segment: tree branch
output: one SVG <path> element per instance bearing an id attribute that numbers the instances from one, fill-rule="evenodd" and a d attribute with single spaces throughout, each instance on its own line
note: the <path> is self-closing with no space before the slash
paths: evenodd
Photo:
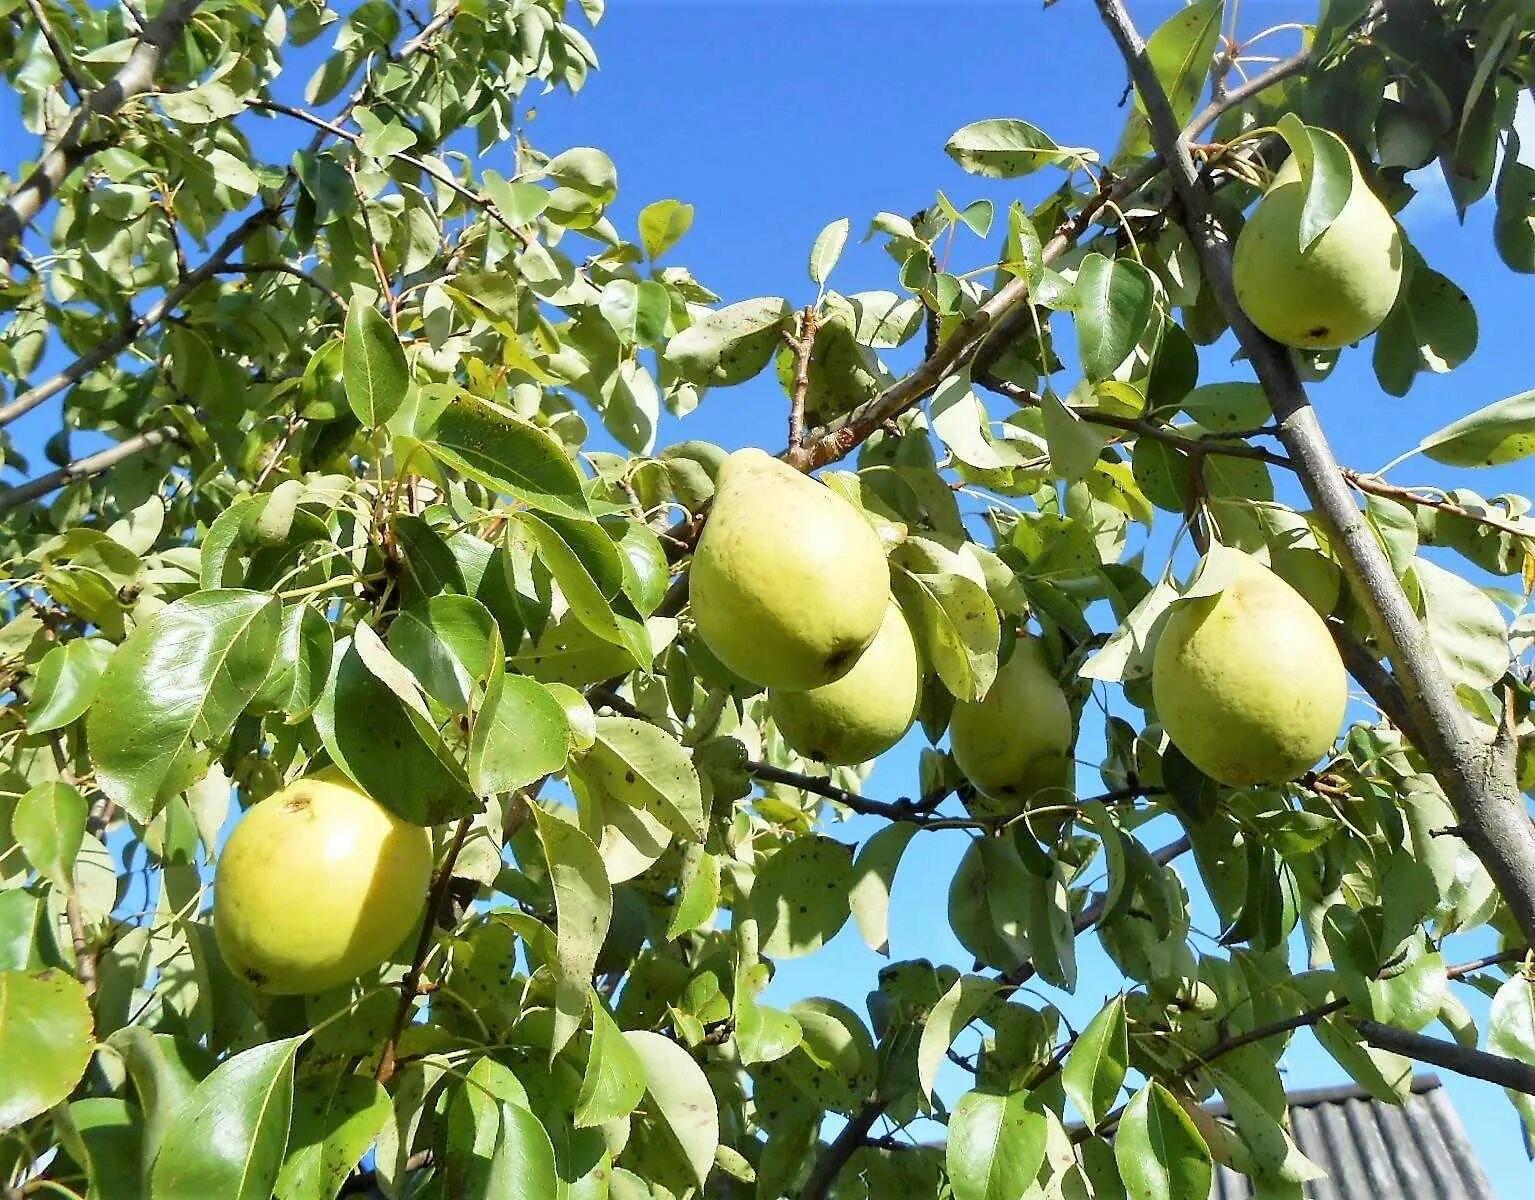
<path id="1" fill-rule="evenodd" d="M 1232 248 L 1228 234 L 1201 187 L 1195 165 L 1146 50 L 1122 0 L 1096 0 L 1101 14 L 1126 60 L 1150 118 L 1153 141 L 1166 160 L 1209 285 L 1265 391 L 1280 427 L 1278 432 L 1353 591 L 1393 665 L 1421 739 L 1417 744 L 1459 815 L 1467 841 L 1491 873 L 1525 937 L 1535 943 L 1535 830 L 1507 763 L 1497 761 L 1461 707 L 1383 551 L 1360 514 L 1304 390 L 1289 353 L 1257 330 L 1237 303 L 1232 276 Z"/>
<path id="2" fill-rule="evenodd" d="M 179 441 L 180 433 L 176 427 L 167 425 L 146 430 L 100 452 L 80 458 L 57 470 L 11 488 L 0 491 L 0 515 L 75 482 L 101 474 L 120 463 L 165 443 Z"/>
<path id="3" fill-rule="evenodd" d="M 1412 489 L 1391 484 L 1378 476 L 1343 466 L 1342 475 L 1357 490 L 1391 499 L 1407 505 L 1430 508 L 1528 540 L 1535 540 L 1535 523 L 1525 528 L 1490 513 L 1480 513 L 1448 500 L 1424 495 Z"/>
<path id="4" fill-rule="evenodd" d="M 797 337 L 785 338 L 795 355 L 793 384 L 788 422 L 788 446 L 791 451 L 797 451 L 803 443 L 805 402 L 809 386 L 809 372 L 817 330 L 817 319 L 814 307 L 807 305 L 801 313 Z"/>
<path id="5" fill-rule="evenodd" d="M 1535 1095 L 1535 1067 L 1511 1058 L 1402 1030 L 1370 1020 L 1355 1020 L 1355 1027 L 1366 1042 L 1380 1049 L 1395 1053 L 1466 1076 L 1481 1079 L 1529 1095 Z"/>
<path id="6" fill-rule="evenodd" d="M 104 340 L 48 380 L 15 397 L 8 405 L 0 406 L 0 429 L 108 362 L 168 316 L 196 288 L 219 272 L 255 232 L 275 219 L 298 180 L 296 170 L 290 166 L 283 182 L 265 203 L 228 235 L 205 261 L 172 288 L 142 316 L 130 316 L 120 331 Z M 400 63 L 417 53 L 457 16 L 457 3 L 447 5 L 418 35 L 405 44 L 392 61 Z M 364 96 L 369 85 L 366 79 L 348 100 L 336 120 L 345 121 Z M 308 145 L 307 153 L 317 153 L 332 133 L 322 127 Z M 159 22 L 176 5 L 194 5 L 198 0 L 173 0 L 155 21 Z M 6 210 L 0 210 L 0 244 L 2 240 Z"/>
<path id="7" fill-rule="evenodd" d="M 181 36 L 200 0 L 169 0 L 159 14 L 145 26 L 130 56 L 110 82 L 85 97 L 56 143 L 47 149 L 31 174 L 15 190 L 0 209 L 0 263 L 10 263 L 20 249 L 20 236 L 72 170 L 86 158 L 85 133 L 95 117 L 114 113 L 129 100 L 149 90 L 162 58 Z M 57 58 L 61 53 L 42 18 L 46 37 Z M 67 60 L 61 59 L 61 70 L 72 76 L 64 64 Z"/>
<path id="8" fill-rule="evenodd" d="M 1394 676 L 1343 622 L 1328 620 L 1327 625 L 1348 672 L 1365 690 L 1381 711 L 1412 743 L 1418 744 L 1421 739 L 1401 688 Z"/>
<path id="9" fill-rule="evenodd" d="M 454 866 L 472 825 L 472 815 L 460 819 L 454 831 L 452 840 L 430 890 L 423 915 L 421 929 L 410 965 L 400 985 L 400 999 L 390 1033 L 385 1043 L 375 1075 L 377 1083 L 388 1084 L 396 1069 L 398 1043 L 408 1022 L 415 999 L 421 992 L 422 971 L 433 942 L 438 918 L 448 893 Z"/>
<path id="10" fill-rule="evenodd" d="M 800 1195 L 800 1200 L 823 1200 L 848 1160 L 863 1144 L 870 1130 L 888 1106 L 889 1101 L 873 1097 L 851 1118 L 833 1141 L 826 1146 L 817 1160 Z"/>
<path id="11" fill-rule="evenodd" d="M 85 96 L 85 87 L 68 53 L 58 39 L 40 0 L 26 0 L 27 6 L 37 24 L 62 75 L 73 91 L 78 102 Z"/>

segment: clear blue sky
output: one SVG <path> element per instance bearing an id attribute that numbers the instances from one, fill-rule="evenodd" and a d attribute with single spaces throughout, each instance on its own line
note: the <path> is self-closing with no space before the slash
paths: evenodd
<path id="1" fill-rule="evenodd" d="M 1062 143 L 1112 147 L 1122 124 L 1123 67 L 1088 3 L 1070 0 L 1043 11 L 1037 3 L 789 2 L 614 0 L 593 41 L 603 64 L 574 102 L 563 93 L 528 101 L 522 113 L 531 142 L 549 153 L 580 144 L 602 147 L 619 167 L 620 194 L 611 216 L 632 236 L 635 213 L 649 201 L 674 196 L 697 206 L 694 228 L 670 255 L 727 300 L 782 294 L 798 305 L 815 298 L 804 263 L 815 234 L 833 218 L 851 217 L 854 238 L 831 283 L 842 291 L 895 286 L 893 264 L 878 246 L 858 242 L 875 211 L 916 212 L 942 188 L 954 201 L 1036 199 L 1058 181 L 1047 173 L 1012 184 L 981 181 L 958 170 L 941 150 L 955 128 L 985 117 L 1025 116 Z M 1383 396 L 1375 382 L 1367 348 L 1349 353 L 1331 379 L 1311 391 L 1342 462 L 1374 469 L 1455 416 L 1530 386 L 1535 353 L 1529 322 L 1535 279 L 1510 275 L 1492 250 L 1490 204 L 1458 224 L 1442 186 L 1429 177 L 1404 223 L 1430 264 L 1450 275 L 1474 298 L 1481 324 L 1480 346 L 1470 362 L 1448 377 L 1422 377 L 1404 400 Z M 964 847 L 963 833 L 932 833 L 915 840 L 895 884 L 892 955 L 969 965 L 946 923 L 946 885 Z M 785 401 L 767 377 L 752 384 L 711 394 L 685 423 L 664 420 L 660 442 L 702 437 L 728 447 L 783 445 Z M 1489 1084 L 1445 1081 L 1487 1169 L 1502 1195 L 1527 1194 L 1534 1179 L 1511 1107 Z M 783 963 L 769 997 L 780 1006 L 807 995 L 835 996 L 859 1010 L 883 960 L 866 949 L 852 924 L 818 956 Z M 1089 934 L 1078 941 L 1083 970 L 1078 1000 L 1051 995 L 1079 1025 L 1121 982 Z M 1532 490 L 1527 467 L 1470 477 L 1417 460 L 1392 473 L 1396 482 Z M 1284 1059 L 1289 1087 L 1342 1082 L 1344 1073 L 1303 1032 Z M 916 791 L 917 733 L 882 762 L 864 790 L 887 799 Z M 1315 20 L 1317 3 L 1245 0 L 1243 34 L 1281 20 Z M 9 95 L 0 98 L 0 141 L 8 167 L 31 145 Z M 278 162 L 306 134 L 271 122 L 252 122 L 259 152 Z M 41 442 L 57 425 L 56 409 L 46 406 L 18 426 L 22 448 L 40 461 Z M 1225 343 L 1204 355 L 1202 381 L 1249 377 Z M 313 48 L 293 55 L 278 91 L 296 98 L 314 59 Z M 1140 0 L 1131 7 L 1146 32 L 1177 5 Z M 1078 753 L 1090 762 L 1101 755 L 1101 729 L 1089 720 Z M 1452 962 L 1484 951 L 1486 941 L 1454 938 L 1446 951 Z M 859 818 L 830 832 L 851 842 L 870 835 L 877 823 Z M 1216 918 L 1201 901 L 1195 927 L 1216 934 Z M 509 152 L 494 150 L 480 166 L 507 169 Z M 956 1070 L 939 1084 L 951 1102 L 962 1082 Z M 1154 847 L 1177 833 L 1153 825 L 1145 836 Z M 966 267 L 986 261 L 975 243 L 963 251 Z M 1198 878 L 1187 858 L 1179 864 L 1195 892 Z M 1096 771 L 1083 772 L 1083 790 L 1096 789 Z M 1166 546 L 1171 518 L 1151 544 Z M 1467 994 L 1479 1017 L 1486 1006 Z"/>

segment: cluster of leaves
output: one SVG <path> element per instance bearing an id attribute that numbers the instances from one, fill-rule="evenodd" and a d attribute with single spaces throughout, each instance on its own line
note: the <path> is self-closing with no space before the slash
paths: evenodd
<path id="1" fill-rule="evenodd" d="M 23 400 L 43 363 L 71 357 L 49 460 L 65 467 L 79 430 L 140 446 L 108 469 L 67 471 L 44 501 L 0 502 L 7 575 L 0 646 L 0 1183 L 107 1197 L 551 1196 L 928 1195 L 1202 1196 L 1218 1160 L 1289 1196 L 1315 1171 L 1290 1138 L 1277 1066 L 1289 1030 L 1306 1023 L 1359 1084 L 1386 1100 L 1404 1097 L 1411 1063 L 1368 1044 L 1351 1017 L 1479 1039 L 1452 979 L 1496 993 L 1487 1043 L 1535 1063 L 1535 992 L 1526 973 L 1461 973 L 1445 961 L 1444 939 L 1486 925 L 1519 939 L 1488 874 L 1462 840 L 1440 783 L 1401 727 L 1361 720 L 1319 772 L 1283 789 L 1223 790 L 1166 744 L 1147 685 L 1157 628 L 1181 590 L 1142 537 L 1159 513 L 1271 564 L 1374 663 L 1370 629 L 1316 517 L 1278 499 L 1263 390 L 1236 377 L 1201 381 L 1199 354 L 1227 325 L 1154 167 L 1140 110 L 1107 163 L 1018 119 L 973 123 L 947 145 L 962 168 L 993 180 L 1055 170 L 1063 180 L 1039 205 L 937 202 L 915 218 L 879 213 L 870 233 L 895 261 L 892 289 L 843 295 L 826 286 L 851 229 L 836 221 L 813 244 L 808 311 L 779 296 L 726 304 L 667 256 L 689 229 L 691 207 L 663 199 L 642 209 L 633 241 L 609 217 L 618 173 L 600 149 L 540 153 L 517 132 L 514 106 L 527 86 L 580 86 L 596 59 L 562 0 L 439 0 L 428 15 L 378 0 L 351 9 L 257 1 L 195 6 L 147 94 L 107 117 L 1 295 L 0 374 Z M 692 634 L 680 581 L 723 451 L 697 441 L 656 448 L 660 416 L 772 371 L 815 427 L 805 465 L 858 458 L 822 475 L 887 537 L 896 593 L 928 666 L 918 803 L 866 801 L 858 768 L 825 773 L 782 744 L 758 689 L 728 673 Z M 1499 250 L 1513 270 L 1535 270 L 1535 191 L 1510 127 L 1515 96 L 1535 75 L 1528 5 L 1414 2 L 1383 23 L 1364 4 L 1332 0 L 1310 38 L 1311 67 L 1222 110 L 1204 163 L 1214 197 L 1234 216 L 1256 198 L 1280 125 L 1294 145 L 1343 138 L 1393 205 L 1411 200 L 1405 173 L 1438 159 L 1460 205 L 1495 194 Z M 408 821 L 434 828 L 447 884 L 422 963 L 404 957 L 335 992 L 278 1000 L 254 994 L 221 963 L 208 922 L 210 867 L 238 811 L 328 763 Z M 1423 492 L 1365 479 L 1366 511 L 1468 713 L 1528 738 L 1535 530 L 1526 497 Z M 1115 691 L 1104 747 L 1078 746 L 1106 789 L 1004 823 L 943 812 L 967 788 L 941 744 L 953 702 L 980 697 L 1025 621 L 1042 630 L 1078 708 Z M 971 840 L 949 889 L 949 920 L 973 963 L 892 962 L 861 1014 L 826 998 L 766 1005 L 773 961 L 816 952 L 848 923 L 888 955 L 890 888 L 910 843 L 957 827 Z M 0 2 L 0 58 L 34 134 L 56 135 L 76 85 L 101 87 L 138 44 L 131 8 Z M 1399 304 L 1374 342 L 1376 372 L 1388 392 L 1463 361 L 1477 336 L 1465 295 L 1414 252 Z M 1196 0 L 1154 34 L 1150 53 L 1181 121 L 1228 68 L 1220 0 Z M 1535 454 L 1535 399 L 1495 403 L 1423 439 L 1422 452 L 1453 467 L 1507 463 Z M 1024 983 L 1076 986 L 1076 936 L 1094 927 L 1126 985 L 1079 1033 Z M 324 35 L 333 43 L 297 106 L 277 98 L 284 52 Z M 956 1038 L 980 1028 L 973 1087 L 950 1106 L 933 1086 Z M 312 138 L 286 164 L 260 161 L 248 131 L 271 120 Z M 1224 923 L 1218 945 L 1195 949 L 1185 877 L 1203 886 Z M 827 1113 L 914 1134 L 822 1143 Z M 849 808 L 890 819 L 857 848 L 831 826 Z M 982 271 L 949 273 L 944 239 L 990 244 Z M 1082 378 L 1063 390 L 1054 333 L 1070 325 Z M 1148 848 L 1137 831 L 1170 814 L 1189 844 Z M 926 330 L 922 364 L 904 376 L 891 360 Z M 511 147 L 511 171 L 478 170 L 474 151 Z M 1319 152 L 1310 187 L 1322 197 L 1338 183 Z M 37 13 L 73 33 L 58 59 Z M 1199 1103 L 1217 1092 L 1231 1117 L 1215 1122 Z"/>

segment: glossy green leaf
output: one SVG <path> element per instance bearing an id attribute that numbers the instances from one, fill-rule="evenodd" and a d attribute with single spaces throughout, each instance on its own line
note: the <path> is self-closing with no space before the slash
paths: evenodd
<path id="1" fill-rule="evenodd" d="M 469 776 L 477 793 L 489 795 L 513 791 L 564 768 L 569 755 L 571 732 L 564 708 L 547 686 L 524 676 L 502 672 L 492 676 L 473 725 L 469 751 Z"/>
<path id="2" fill-rule="evenodd" d="M 374 307 L 360 300 L 354 300 L 348 308 L 342 354 L 342 376 L 348 402 L 357 419 L 366 427 L 378 427 L 388 421 L 404 402 L 410 382 L 409 370 L 400 340 L 393 327 Z"/>
<path id="3" fill-rule="evenodd" d="M 554 1029 L 550 1049 L 551 1061 L 575 1033 L 585 1013 L 592 975 L 611 921 L 613 904 L 612 889 L 598 850 L 578 826 L 550 815 L 534 802 L 532 809 L 553 889 L 556 910 L 557 964 Z"/>
<path id="4" fill-rule="evenodd" d="M 705 1075 L 691 1055 L 682 1046 L 659 1034 L 641 1030 L 630 1030 L 623 1035 L 637 1055 L 645 1073 L 647 1095 L 654 1108 L 651 1119 L 662 1123 L 680 1148 L 699 1186 L 703 1187 L 712 1167 L 720 1136 L 719 1117 L 714 1094 Z"/>
<path id="5" fill-rule="evenodd" d="M 1420 440 L 1419 447 L 1430 458 L 1450 466 L 1465 467 L 1495 466 L 1518 461 L 1535 453 L 1535 391 L 1528 391 L 1498 401 L 1457 420 Z"/>
<path id="6" fill-rule="evenodd" d="M 923 1095 L 931 1095 L 940 1065 L 961 1031 L 972 1022 L 993 998 L 999 986 L 998 981 L 979 975 L 964 975 L 956 979 L 929 1011 L 923 1025 L 917 1055 L 918 1085 Z"/>
<path id="7" fill-rule="evenodd" d="M 1136 1094 L 1127 1106 L 1114 1137 L 1115 1157 L 1129 1194 L 1140 1200 L 1182 1200 L 1209 1195 L 1213 1169 L 1210 1150 L 1182 1106 L 1160 1083 L 1152 1082 Z"/>
<path id="8" fill-rule="evenodd" d="M 272 597 L 251 591 L 209 589 L 175 602 L 138 627 L 113 657 L 102 678 L 99 695 L 87 718 L 88 741 L 102 791 L 139 820 L 148 821 L 163 787 L 172 782 L 197 742 L 213 742 L 225 736 L 262 685 L 274 659 L 280 625 L 280 606 Z"/>
<path id="9" fill-rule="evenodd" d="M 1001 627 L 993 601 L 982 584 L 964 575 L 914 572 L 903 569 L 892 570 L 892 588 L 926 656 L 950 692 L 958 699 L 974 700 L 984 696 L 995 676 Z"/>
<path id="10" fill-rule="evenodd" d="M 619 802 L 644 810 L 677 836 L 687 840 L 700 840 L 705 825 L 701 784 L 689 754 L 675 739 L 648 722 L 621 716 L 598 717 L 595 745 L 578 760 L 577 771 L 592 785 Z"/>
<path id="11" fill-rule="evenodd" d="M 1096 383 L 1109 379 L 1139 344 L 1155 314 L 1155 287 L 1149 272 L 1133 260 L 1107 257 L 1093 252 L 1082 261 L 1076 278 L 1074 311 L 1079 351 L 1086 379 Z"/>
<path id="12" fill-rule="evenodd" d="M 1016 119 L 988 119 L 969 124 L 954 133 L 945 145 L 945 151 L 963 168 L 970 173 L 993 179 L 1009 179 L 1021 177 L 1047 166 L 1064 165 L 1092 158 L 1091 152 L 1075 148 L 1062 148 L 1040 129 L 1027 121 Z"/>
<path id="13" fill-rule="evenodd" d="M 1015 1200 L 1030 1190 L 1045 1157 L 1048 1122 L 1043 1113 L 1029 1107 L 1027 1092 L 1017 1091 L 1003 1094 L 975 1089 L 961 1096 L 950 1116 L 946 1146 L 946 1166 L 956 1200 Z"/>
<path id="14" fill-rule="evenodd" d="M 275 1184 L 276 1200 L 333 1200 L 383 1128 L 390 1115 L 390 1098 L 382 1086 L 364 1075 L 312 1075 L 301 1080 L 295 1090 L 287 1154 Z"/>
<path id="15" fill-rule="evenodd" d="M 1128 1069 L 1129 1048 L 1123 996 L 1116 997 L 1097 1013 L 1080 1034 L 1067 1057 L 1062 1073 L 1062 1086 L 1091 1128 L 1096 1128 L 1115 1104 Z"/>
<path id="16" fill-rule="evenodd" d="M 331 758 L 374 799 L 407 820 L 420 825 L 434 825 L 479 811 L 481 806 L 462 768 L 449 751 L 426 712 L 420 696 L 411 691 L 410 678 L 369 628 L 360 625 L 352 641 L 338 648 L 330 676 L 314 714 L 315 725 Z"/>
<path id="17" fill-rule="evenodd" d="M 516 414 L 465 392 L 455 392 L 437 419 L 428 448 L 440 462 L 488 488 L 513 497 L 538 510 L 580 519 L 589 515 L 580 473 L 555 437 Z"/>
<path id="18" fill-rule="evenodd" d="M 837 935 L 850 916 L 850 891 L 853 879 L 851 847 L 833 839 L 815 834 L 792 839 L 760 867 L 751 894 L 752 910 L 759 924 L 762 952 L 772 957 L 797 957 L 813 953 Z"/>
<path id="19" fill-rule="evenodd" d="M 594 999 L 591 1005 L 593 1016 L 591 1040 L 574 1116 L 577 1128 L 589 1128 L 627 1116 L 640 1104 L 646 1088 L 645 1066 L 637 1051 L 626 1038 L 601 1001 Z"/>
<path id="20" fill-rule="evenodd" d="M 9 1130 L 29 1120 L 63 1100 L 73 1091 L 89 1064 L 93 1050 L 92 1019 L 85 991 L 77 980 L 63 971 L 51 969 L 32 973 L 24 971 L 0 971 L 0 1060 L 6 1067 L 0 1074 L 0 1131 Z"/>
<path id="21" fill-rule="evenodd" d="M 889 909 L 891 889 L 901 859 L 911 839 L 921 829 L 916 823 L 896 821 L 879 830 L 860 847 L 853 865 L 849 900 L 851 911 L 866 944 L 877 953 L 889 956 Z"/>
<path id="22" fill-rule="evenodd" d="M 1337 218 L 1346 204 L 1355 182 L 1353 164 L 1346 146 L 1337 135 L 1327 130 L 1306 125 L 1292 112 L 1280 119 L 1278 128 L 1288 143 L 1299 165 L 1304 196 L 1299 223 L 1299 252 L 1306 252 Z"/>
<path id="23" fill-rule="evenodd" d="M 691 226 L 694 215 L 694 206 L 672 199 L 665 199 L 648 204 L 640 211 L 638 222 L 642 243 L 648 256 L 653 260 L 660 258 L 683 237 Z"/>
<path id="24" fill-rule="evenodd" d="M 152 1190 L 155 1200 L 203 1200 L 214 1194 L 234 1200 L 267 1200 L 272 1195 L 288 1144 L 294 1094 L 294 1061 L 301 1039 L 293 1038 L 263 1043 L 232 1056 L 197 1086 L 177 1110 L 152 1168 Z"/>
<path id="25" fill-rule="evenodd" d="M 53 782 L 36 785 L 20 797 L 11 816 L 12 833 L 32 867 L 57 888 L 67 892 L 73 892 L 75 863 L 85 831 L 90 805 L 74 785 Z"/>
<path id="26" fill-rule="evenodd" d="M 95 638 L 80 638 L 56 646 L 48 652 L 37 666 L 27 707 L 27 727 L 31 733 L 43 733 L 64 727 L 85 713 L 97 696 L 102 676 L 115 650 L 111 643 Z"/>

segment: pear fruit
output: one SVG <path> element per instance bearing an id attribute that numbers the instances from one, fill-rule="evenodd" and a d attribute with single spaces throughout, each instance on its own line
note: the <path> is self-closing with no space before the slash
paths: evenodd
<path id="1" fill-rule="evenodd" d="M 1281 167 L 1238 239 L 1234 259 L 1234 283 L 1239 304 L 1257 327 L 1270 337 L 1286 345 L 1303 348 L 1340 348 L 1377 330 L 1394 305 L 1403 276 L 1403 248 L 1396 221 L 1366 183 L 1350 153 L 1353 180 L 1348 199 L 1333 223 L 1302 253 L 1299 230 L 1304 194 L 1299 165 L 1293 156 Z"/>
<path id="2" fill-rule="evenodd" d="M 1223 591 L 1176 604 L 1164 625 L 1154 654 L 1152 688 L 1157 714 L 1174 745 L 1207 776 L 1235 788 L 1279 783 L 1299 777 L 1330 749 L 1339 730 L 1347 702 L 1347 676 L 1324 621 L 1297 591 L 1256 560 L 1241 555 Z"/>
<path id="3" fill-rule="evenodd" d="M 774 688 L 767 693 L 772 717 L 782 736 L 799 754 L 830 764 L 855 764 L 874 758 L 894 746 L 911 726 L 920 697 L 922 672 L 915 641 L 898 605 L 892 599 L 874 639 L 847 674 L 829 684 L 803 692 Z"/>
<path id="4" fill-rule="evenodd" d="M 849 672 L 880 629 L 889 597 L 889 571 L 879 536 L 852 503 L 758 449 L 731 453 L 718 472 L 714 502 L 695 553 L 690 575 L 690 604 L 697 631 L 706 647 L 732 672 L 760 686 L 806 691 L 835 681 Z"/>
<path id="5" fill-rule="evenodd" d="M 324 990 L 347 982 L 384 961 L 420 923 L 434 866 L 429 831 L 399 819 L 335 771 L 300 780 L 254 805 L 238 823 L 219 856 L 215 877 L 213 925 L 221 953 L 232 972 L 259 990 L 273 994 L 296 994 Z"/>
<path id="6" fill-rule="evenodd" d="M 982 700 L 956 703 L 949 726 L 952 753 L 961 772 L 982 795 L 970 804 L 971 813 L 981 819 L 1007 818 L 1020 812 L 1040 793 L 1049 792 L 1064 800 L 1072 794 L 1073 721 L 1070 706 L 1039 638 L 1020 637 L 1007 661 L 1002 664 L 994 681 Z"/>

